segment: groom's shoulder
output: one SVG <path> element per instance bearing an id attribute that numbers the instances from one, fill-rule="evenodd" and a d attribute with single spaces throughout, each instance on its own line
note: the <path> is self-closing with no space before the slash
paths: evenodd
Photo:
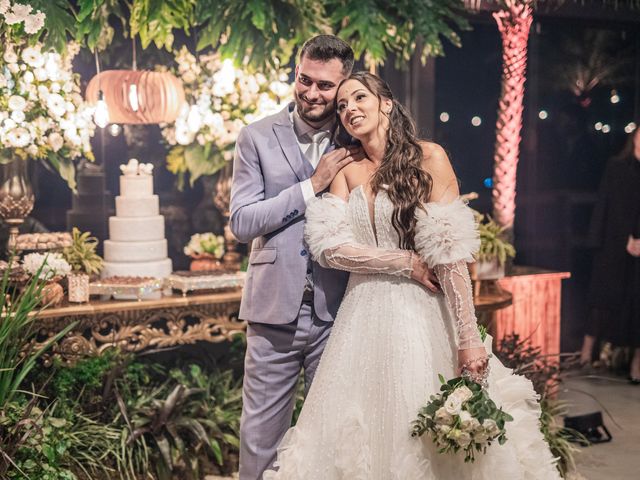
<path id="1" fill-rule="evenodd" d="M 287 105 L 280 111 L 257 120 L 243 127 L 243 129 L 252 134 L 258 134 L 270 132 L 274 124 L 279 124 L 289 122 L 290 105 Z"/>

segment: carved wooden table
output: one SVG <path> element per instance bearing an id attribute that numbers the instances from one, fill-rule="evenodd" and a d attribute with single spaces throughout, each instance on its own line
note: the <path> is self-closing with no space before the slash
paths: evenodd
<path id="1" fill-rule="evenodd" d="M 82 356 L 98 354 L 107 348 L 116 347 L 125 352 L 137 352 L 150 348 L 164 348 L 204 341 L 217 343 L 229 340 L 232 336 L 245 331 L 246 323 L 237 319 L 241 295 L 241 289 L 217 293 L 182 295 L 176 294 L 155 300 L 131 301 L 92 301 L 86 304 L 72 305 L 45 309 L 38 316 L 39 333 L 35 347 L 40 346 L 72 322 L 77 322 L 73 329 L 48 351 L 44 359 L 45 365 L 50 365 L 53 357 L 58 357 L 68 364 Z"/>

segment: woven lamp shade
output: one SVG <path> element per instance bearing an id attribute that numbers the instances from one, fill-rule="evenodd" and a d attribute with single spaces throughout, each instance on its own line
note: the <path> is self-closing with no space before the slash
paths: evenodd
<path id="1" fill-rule="evenodd" d="M 98 102 L 99 88 L 103 93 L 103 97 L 108 107 L 110 123 L 127 124 L 152 124 L 173 122 L 178 117 L 181 107 L 186 103 L 182 82 L 169 72 L 160 72 L 129 70 L 108 70 L 102 72 L 91 79 L 87 87 L 86 96 L 88 102 L 93 103 Z M 131 104 L 129 96 L 131 85 L 135 85 L 137 89 L 138 109 L 134 110 Z"/>

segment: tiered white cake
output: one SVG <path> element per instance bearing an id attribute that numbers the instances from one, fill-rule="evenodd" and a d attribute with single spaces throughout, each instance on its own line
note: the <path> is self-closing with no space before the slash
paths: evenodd
<path id="1" fill-rule="evenodd" d="M 143 276 L 163 278 L 172 273 L 172 262 L 167 256 L 167 242 L 165 238 L 164 217 L 159 214 L 159 197 L 153 194 L 153 164 L 139 164 L 137 160 L 131 159 L 128 164 L 120 166 L 122 173 L 120 180 L 120 196 L 115 197 L 116 215 L 109 218 L 109 240 L 104 241 L 104 268 L 102 274 L 103 278 L 114 276 Z"/>

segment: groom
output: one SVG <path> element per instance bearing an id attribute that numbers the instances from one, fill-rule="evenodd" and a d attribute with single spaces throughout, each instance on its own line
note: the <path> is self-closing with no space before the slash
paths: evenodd
<path id="1" fill-rule="evenodd" d="M 351 162 L 361 158 L 361 151 L 342 148 L 332 149 L 330 133 L 336 118 L 334 101 L 339 83 L 350 74 L 355 57 L 350 46 L 335 36 L 321 35 L 309 39 L 302 47 L 295 70 L 294 102 L 279 113 L 258 121 L 244 128 L 238 136 L 234 162 L 230 224 L 233 234 L 242 242 L 253 242 L 240 311 L 240 318 L 248 321 L 240 442 L 240 480 L 258 480 L 275 459 L 277 446 L 291 423 L 298 377 L 303 368 L 306 388 L 311 383 L 344 292 L 348 276 L 345 272 L 323 268 L 311 260 L 303 240 L 306 206 L 311 199 L 327 189 L 338 171 Z"/>

